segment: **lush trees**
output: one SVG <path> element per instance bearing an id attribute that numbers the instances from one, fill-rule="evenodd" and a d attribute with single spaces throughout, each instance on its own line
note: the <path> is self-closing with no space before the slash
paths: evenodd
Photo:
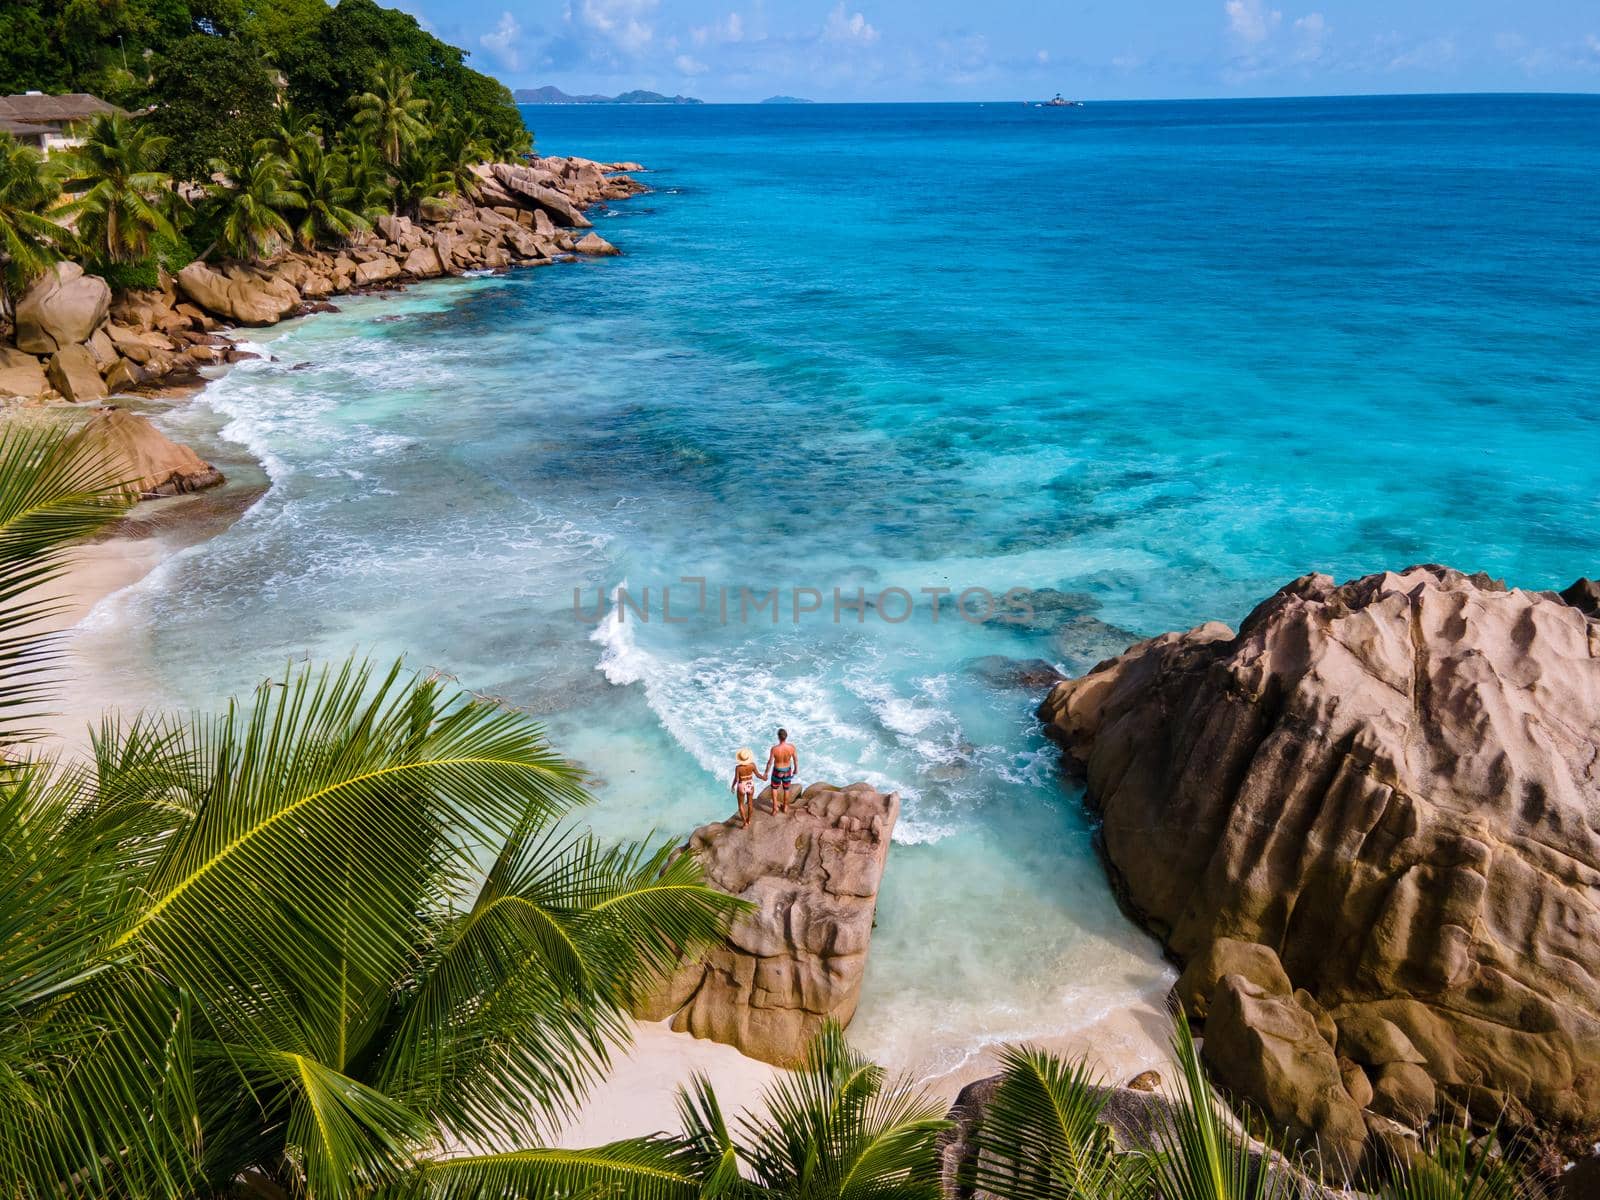
<path id="1" fill-rule="evenodd" d="M 156 62 L 149 93 L 156 106 L 142 121 L 157 133 L 169 138 L 166 166 L 178 179 L 203 180 L 213 158 L 233 158 L 274 129 L 278 122 L 277 89 L 263 56 L 245 41 L 196 33 L 175 42 Z"/>
<path id="2" fill-rule="evenodd" d="M 341 155 L 325 152 L 317 141 L 308 141 L 290 153 L 288 188 L 297 198 L 303 214 L 294 229 L 295 240 L 302 248 L 310 249 L 319 243 L 343 241 L 356 232 L 368 228 L 369 223 L 363 212 L 363 190 L 352 183 L 349 167 Z"/>
<path id="3" fill-rule="evenodd" d="M 49 214 L 59 194 L 59 186 L 35 151 L 16 142 L 8 135 L 0 134 L 0 319 L 9 319 L 15 297 L 40 273 L 74 243 L 73 235 Z"/>
<path id="4" fill-rule="evenodd" d="M 370 90 L 357 95 L 353 102 L 355 127 L 370 136 L 380 149 L 391 167 L 398 167 L 404 155 L 430 136 L 430 129 L 426 117 L 430 102 L 415 95 L 415 77 L 392 63 L 373 72 Z"/>
<path id="5" fill-rule="evenodd" d="M 421 29 L 414 17 L 367 0 L 342 0 L 332 8 L 323 0 L 7 0 L 0 12 L 0 92 L 88 90 L 131 109 L 155 106 L 162 134 L 199 133 L 199 143 L 191 149 L 179 142 L 172 170 L 184 178 L 203 168 L 210 157 L 237 152 L 224 138 L 243 145 L 261 136 L 262 105 L 275 100 L 272 81 L 281 76 L 289 98 L 328 130 L 349 120 L 348 98 L 367 89 L 373 71 L 390 63 L 417 77 L 416 93 L 438 111 L 476 116 L 499 154 L 525 152 L 529 139 L 507 87 L 465 65 L 465 54 Z M 247 130 L 232 135 L 225 129 L 234 113 Z M 168 118 L 159 114 L 169 104 L 176 111 Z"/>
<path id="6" fill-rule="evenodd" d="M 252 261 L 271 256 L 290 241 L 294 234 L 285 213 L 304 207 L 300 194 L 292 187 L 287 163 L 269 150 L 253 146 L 231 159 L 215 159 L 211 165 L 216 180 L 208 186 L 207 216 L 215 229 L 214 247 L 235 258 Z"/>
<path id="7" fill-rule="evenodd" d="M 146 124 L 114 113 L 93 117 L 84 132 L 83 142 L 61 164 L 67 189 L 76 195 L 61 211 L 75 215 L 79 239 L 95 259 L 107 263 L 126 263 L 149 257 L 157 237 L 177 238 L 170 214 L 178 202 L 170 174 L 158 168 L 170 142 Z"/>
<path id="8" fill-rule="evenodd" d="M 0 1098 L 0 1191 L 7 1195 L 221 1195 L 236 1191 L 331 1198 L 419 1192 L 447 1135 L 507 1153 L 529 1145 L 605 1065 L 608 1041 L 625 1033 L 622 1009 L 685 949 L 717 937 L 738 902 L 702 886 L 694 860 L 643 847 L 604 848 L 565 823 L 583 797 L 576 774 L 528 719 L 427 679 L 351 665 L 328 671 L 294 671 L 216 717 L 107 719 L 82 763 L 30 757 L 20 740 L 57 658 L 34 624 L 52 605 L 38 589 L 59 577 L 65 544 L 114 516 L 130 499 L 106 468 L 57 432 L 13 423 L 0 430 L 0 733 L 9 743 L 0 797 Z"/>

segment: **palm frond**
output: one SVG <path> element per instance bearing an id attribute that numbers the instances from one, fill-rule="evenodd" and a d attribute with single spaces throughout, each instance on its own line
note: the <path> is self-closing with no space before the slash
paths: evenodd
<path id="1" fill-rule="evenodd" d="M 481 1200 L 485 1197 L 515 1197 L 526 1200 L 700 1200 L 702 1184 L 675 1138 L 630 1139 L 590 1149 L 535 1148 L 497 1154 L 444 1158 L 421 1165 L 410 1182 L 406 1194 L 438 1200 Z"/>

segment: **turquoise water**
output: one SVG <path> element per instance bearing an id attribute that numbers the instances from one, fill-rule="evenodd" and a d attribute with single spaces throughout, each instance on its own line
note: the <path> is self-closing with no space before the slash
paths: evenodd
<path id="1" fill-rule="evenodd" d="M 260 338 L 275 359 L 236 369 L 207 393 L 235 438 L 265 460 L 275 483 L 227 534 L 186 553 L 116 600 L 93 625 L 111 680 L 137 680 L 157 699 L 207 705 L 306 655 L 406 654 L 547 719 L 558 744 L 583 761 L 600 800 L 593 819 L 608 834 L 677 836 L 729 809 L 725 777 L 737 746 L 762 750 L 784 723 L 795 734 L 805 780 L 872 780 L 903 792 L 903 806 L 860 1017 L 861 1043 L 895 1065 L 929 1073 L 956 1064 L 979 1043 L 1077 1028 L 1169 978 L 1109 898 L 1075 799 L 1030 716 L 1042 688 L 1016 685 L 1007 660 L 1042 659 L 1079 672 L 1137 637 L 1214 618 L 1236 621 L 1258 598 L 1308 569 L 1342 576 L 1432 559 L 1537 588 L 1600 570 L 1600 98 L 1523 97 L 1099 105 L 1049 111 L 1024 106 L 544 108 L 528 110 L 544 152 L 639 160 L 653 167 L 651 193 L 595 217 L 626 257 L 414 290 L 401 302 L 342 301 L 343 312 L 295 323 Z M 1013 590 L 1032 620 L 965 620 L 922 588 Z M 650 620 L 589 625 L 598 592 L 650 590 Z M 831 598 L 900 588 L 920 603 L 909 619 L 897 592 L 835 622 Z M 739 589 L 784 589 L 778 622 L 765 610 L 739 621 Z M 709 582 L 706 612 L 691 612 L 699 584 L 676 584 L 667 624 L 660 588 L 695 576 Z M 794 588 L 816 589 L 823 611 L 792 620 Z M 204 426 L 204 411 L 173 415 L 178 430 Z"/>

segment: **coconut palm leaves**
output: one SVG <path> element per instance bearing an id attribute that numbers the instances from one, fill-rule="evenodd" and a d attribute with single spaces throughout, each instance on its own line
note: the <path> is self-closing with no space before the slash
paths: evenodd
<path id="1" fill-rule="evenodd" d="M 31 735 L 31 724 L 54 686 L 60 654 L 58 637 L 40 630 L 40 623 L 60 613 L 60 598 L 50 593 L 65 569 L 71 543 L 108 523 L 131 503 L 132 496 L 120 487 L 112 465 L 102 456 L 89 454 L 59 426 L 11 421 L 0 425 L 0 742 L 17 742 Z"/>
<path id="2" fill-rule="evenodd" d="M 428 1194 L 442 1200 L 487 1196 L 517 1196 L 540 1200 L 599 1195 L 641 1200 L 699 1200 L 722 1196 L 742 1200 L 939 1200 L 938 1136 L 947 1128 L 943 1104 L 905 1083 L 888 1080 L 884 1071 L 850 1048 L 838 1026 L 830 1022 L 809 1046 L 803 1067 L 768 1087 L 754 1115 L 742 1117 L 732 1132 L 713 1089 L 703 1077 L 679 1092 L 680 1134 L 628 1140 L 593 1149 L 539 1151 L 448 1158 L 423 1168 L 418 1175 Z"/>
<path id="3" fill-rule="evenodd" d="M 427 138 L 430 132 L 425 116 L 430 103 L 415 94 L 415 75 L 392 64 L 374 72 L 371 89 L 354 98 L 353 125 L 371 136 L 390 165 L 395 168 L 401 163 L 404 152 Z"/>
<path id="4" fill-rule="evenodd" d="M 1153 1161 L 1147 1156 L 1118 1153 L 1103 1117 L 1109 1094 L 1084 1062 L 1069 1063 L 1040 1050 L 1011 1047 L 1000 1052 L 1001 1078 L 977 1130 L 964 1184 L 1015 1200 L 1130 1200 L 1149 1196 Z"/>
<path id="5" fill-rule="evenodd" d="M 1474 1140 L 1466 1129 L 1445 1126 L 1434 1136 L 1429 1151 L 1393 1165 L 1392 1173 L 1379 1190 L 1380 1200 L 1538 1200 L 1546 1193 L 1528 1180 L 1516 1155 L 1501 1156 L 1496 1145 L 1495 1130 L 1481 1140 Z"/>
<path id="6" fill-rule="evenodd" d="M 49 215 L 50 208 L 59 195 L 59 185 L 45 169 L 38 152 L 15 141 L 10 135 L 0 133 L 0 317 L 8 317 L 12 310 L 12 299 L 74 243 L 72 234 Z"/>
<path id="7" fill-rule="evenodd" d="M 0 780 L 0 1106 L 0 1195 L 221 1195 L 243 1177 L 294 1194 L 334 1199 L 408 1187 L 450 1137 L 509 1151 L 527 1146 L 575 1103 L 626 1029 L 620 1012 L 677 959 L 719 935 L 739 902 L 703 886 L 696 861 L 658 848 L 604 847 L 561 826 L 584 797 L 569 766 L 528 719 L 426 679 L 358 665 L 292 672 L 216 718 L 107 720 L 81 763 L 20 756 L 18 719 L 47 683 L 55 647 L 35 624 L 53 607 L 39 592 L 58 577 L 66 544 L 115 515 L 130 498 L 106 469 L 60 432 L 11 423 L 0 428 L 0 725 L 11 742 Z"/>
<path id="8" fill-rule="evenodd" d="M 147 258 L 156 237 L 177 238 L 170 215 L 177 201 L 170 176 L 158 166 L 171 139 L 154 134 L 137 121 L 118 114 L 104 114 L 94 117 L 85 128 L 84 140 L 65 161 L 66 190 L 78 194 L 62 211 L 75 215 L 79 239 L 94 254 L 107 263 L 123 263 Z"/>
<path id="9" fill-rule="evenodd" d="M 290 163 L 286 188 L 297 197 L 302 213 L 293 228 L 295 240 L 306 250 L 324 242 L 342 242 L 358 231 L 365 231 L 370 224 L 362 213 L 363 191 L 351 183 L 347 164 L 340 155 L 326 153 L 317 142 L 301 146 Z"/>
<path id="10" fill-rule="evenodd" d="M 527 1146 L 574 1104 L 605 1063 L 609 1041 L 626 1036 L 620 1007 L 651 983 L 679 952 L 717 936 L 737 902 L 702 885 L 695 860 L 637 848 L 608 849 L 560 829 L 559 821 L 584 799 L 574 773 L 527 719 L 424 680 L 349 664 L 333 671 L 297 671 L 216 719 L 110 726 L 96 748 L 96 772 L 78 772 L 73 793 L 103 840 L 102 867 L 64 876 L 76 901 L 49 919 L 18 909 L 15 945 L 35 944 L 40 920 L 76 951 L 35 1005 L 25 1031 L 72 1070 L 30 1080 L 38 1112 L 102 1112 L 119 1104 L 129 1119 L 18 1132 L 20 1184 L 45 1192 L 82 1173 L 106 1191 L 165 1178 L 216 1191 L 244 1173 L 317 1197 L 360 1196 L 406 1183 L 449 1136 L 509 1150 Z M 59 1043 L 112 1012 L 122 1044 Z M 80 850 L 65 834 L 41 837 L 33 860 L 73 862 Z M 74 807 L 15 798 L 21 820 Z M 163 1092 L 150 1065 L 166 1063 L 174 1084 Z"/>
<path id="11" fill-rule="evenodd" d="M 233 160 L 217 159 L 212 162 L 214 178 L 208 189 L 217 232 L 213 248 L 248 262 L 270 257 L 295 235 L 284 214 L 304 207 L 302 196 L 292 187 L 286 162 L 268 150 L 254 148 Z"/>

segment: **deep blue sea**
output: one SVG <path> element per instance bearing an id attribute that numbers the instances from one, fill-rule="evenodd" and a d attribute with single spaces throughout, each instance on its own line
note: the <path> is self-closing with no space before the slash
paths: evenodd
<path id="1" fill-rule="evenodd" d="M 887 1062 L 924 1073 L 951 1066 L 982 1041 L 1065 1031 L 1170 979 L 1152 946 L 1117 914 L 1092 851 L 1090 830 L 1031 715 L 1043 686 L 1017 686 L 1015 660 L 1042 660 L 1077 673 L 1143 635 L 1241 615 L 1282 583 L 1312 569 L 1342 577 L 1433 560 L 1543 589 L 1600 571 L 1600 97 L 1488 97 L 1028 105 L 527 108 L 541 151 L 647 163 L 653 192 L 594 216 L 623 257 L 414 289 L 400 304 L 361 299 L 260 337 L 273 359 L 234 369 L 205 401 L 269 467 L 272 489 L 243 520 L 106 605 L 91 637 L 110 674 L 172 704 L 210 705 L 296 658 L 402 654 L 534 710 L 591 775 L 606 834 L 676 836 L 726 813 L 733 750 L 766 747 L 781 722 L 800 746 L 803 781 L 869 779 L 904 796 L 856 1038 Z M 590 626 L 574 614 L 622 584 L 650 617 Z M 168 418 L 180 433 L 218 423 L 202 405 Z M 774 587 L 783 607 L 750 611 Z"/>

